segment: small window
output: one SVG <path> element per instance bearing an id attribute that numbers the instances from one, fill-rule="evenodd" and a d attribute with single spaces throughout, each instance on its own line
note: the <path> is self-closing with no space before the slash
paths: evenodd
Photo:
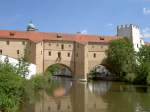
<path id="1" fill-rule="evenodd" d="M 22 41 L 22 44 L 25 45 L 25 41 Z"/>
<path id="2" fill-rule="evenodd" d="M 48 111 L 52 110 L 51 109 L 50 105 L 48 108 Z"/>
<path id="3" fill-rule="evenodd" d="M 78 53 L 76 55 L 78 58 Z"/>
<path id="4" fill-rule="evenodd" d="M 49 56 L 51 56 L 51 50 L 49 53 Z"/>
<path id="5" fill-rule="evenodd" d="M 21 51 L 17 50 L 17 54 L 20 54 L 20 52 Z"/>
<path id="6" fill-rule="evenodd" d="M 56 45 L 57 46 L 59 46 L 58 42 Z"/>
<path id="7" fill-rule="evenodd" d="M 42 50 L 41 53 L 42 55 Z"/>
<path id="8" fill-rule="evenodd" d="M 70 53 L 68 53 L 68 57 L 70 57 Z"/>
<path id="9" fill-rule="evenodd" d="M 62 57 L 61 56 L 61 52 L 58 52 L 58 58 Z"/>
<path id="10" fill-rule="evenodd" d="M 93 57 L 96 58 L 96 53 L 95 54 L 94 52 Z"/>
<path id="11" fill-rule="evenodd" d="M 31 41 L 30 43 L 30 47 L 32 45 Z"/>
<path id="12" fill-rule="evenodd" d="M 71 47 L 70 43 L 68 46 Z"/>
<path id="13" fill-rule="evenodd" d="M 0 49 L 0 55 L 2 55 L 2 49 Z"/>
<path id="14" fill-rule="evenodd" d="M 140 40 L 140 43 L 142 43 L 142 40 Z"/>
<path id="15" fill-rule="evenodd" d="M 94 45 L 92 45 L 92 48 L 94 48 Z"/>
<path id="16" fill-rule="evenodd" d="M 64 45 L 62 43 L 61 47 L 62 51 L 64 49 Z"/>
<path id="17" fill-rule="evenodd" d="M 43 45 L 42 41 L 41 43 L 41 47 Z"/>
<path id="18" fill-rule="evenodd" d="M 139 48 L 139 45 L 137 43 L 137 48 Z"/>
<path id="19" fill-rule="evenodd" d="M 51 43 L 49 43 L 49 46 L 51 46 Z"/>
<path id="20" fill-rule="evenodd" d="M 103 46 L 100 47 L 103 48 Z"/>
<path id="21" fill-rule="evenodd" d="M 6 44 L 9 45 L 11 43 L 8 41 L 6 41 Z"/>

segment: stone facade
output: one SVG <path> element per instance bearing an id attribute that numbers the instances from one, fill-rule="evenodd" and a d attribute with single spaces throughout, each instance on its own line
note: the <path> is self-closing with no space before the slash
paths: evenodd
<path id="1" fill-rule="evenodd" d="M 105 56 L 105 51 L 108 47 L 108 43 L 104 42 L 82 42 L 63 40 L 44 40 L 36 42 L 27 39 L 5 38 L 0 38 L 0 50 L 2 55 L 8 55 L 8 56 L 16 59 L 25 56 L 23 55 L 27 55 L 30 63 L 36 64 L 37 69 L 37 73 L 41 73 L 43 72 L 50 66 L 57 63 L 61 64 L 69 68 L 74 76 L 72 77 L 86 79 L 87 75 L 91 70 L 95 66 L 101 64 Z"/>
<path id="2" fill-rule="evenodd" d="M 41 73 L 45 71 L 48 67 L 56 63 L 61 64 L 69 68 L 75 78 L 86 79 L 89 72 L 96 66 L 102 64 L 103 61 L 106 57 L 105 51 L 108 49 L 109 42 L 112 40 L 117 39 L 117 36 L 106 36 L 92 35 L 74 34 L 52 33 L 46 33 L 34 31 L 26 31 L 24 32 L 18 31 L 0 30 L 0 55 L 8 55 L 9 57 L 16 58 L 16 59 L 24 56 L 24 55 L 28 56 L 28 58 L 29 62 L 35 64 L 37 68 L 37 73 Z M 131 38 L 135 47 L 135 51 L 136 50 L 141 46 L 142 41 L 140 37 L 140 35 L 139 28 L 132 25 L 128 25 L 124 26 L 118 26 L 117 30 L 117 34 L 120 38 L 120 36 L 124 37 L 125 36 Z"/>

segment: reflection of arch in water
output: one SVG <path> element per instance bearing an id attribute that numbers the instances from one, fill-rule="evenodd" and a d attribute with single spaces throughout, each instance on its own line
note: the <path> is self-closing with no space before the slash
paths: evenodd
<path id="1" fill-rule="evenodd" d="M 72 72 L 71 68 L 64 64 L 58 63 L 54 64 L 53 64 L 48 67 L 47 67 L 46 71 L 51 71 L 53 76 L 63 76 L 72 77 L 73 76 L 73 72 Z"/>
<path id="2" fill-rule="evenodd" d="M 95 93 L 99 95 L 103 95 L 110 91 L 112 84 L 112 82 L 102 81 L 100 82 L 93 83 L 95 82 L 88 83 L 87 88 L 88 86 L 88 90 L 92 93 Z"/>

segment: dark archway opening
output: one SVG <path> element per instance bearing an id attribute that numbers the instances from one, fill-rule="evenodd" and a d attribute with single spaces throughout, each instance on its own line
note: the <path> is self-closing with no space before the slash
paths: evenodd
<path id="1" fill-rule="evenodd" d="M 90 72 L 89 78 L 96 79 L 108 80 L 112 80 L 113 79 L 113 75 L 112 74 L 105 66 L 101 65 L 98 65 L 94 67 Z"/>
<path id="2" fill-rule="evenodd" d="M 67 77 L 70 77 L 70 79 L 73 75 L 71 69 L 67 66 L 63 64 L 57 64 L 59 63 L 51 65 L 46 69 L 46 73 L 48 73 L 52 75 L 53 76 Z"/>

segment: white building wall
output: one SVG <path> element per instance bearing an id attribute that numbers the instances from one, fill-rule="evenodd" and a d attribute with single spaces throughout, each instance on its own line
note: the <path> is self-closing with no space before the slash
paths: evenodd
<path id="1" fill-rule="evenodd" d="M 34 64 L 30 64 L 28 69 L 29 71 L 29 75 L 25 78 L 29 79 L 33 76 L 36 75 L 36 65 Z M 7 57 L 10 64 L 13 64 L 11 65 L 15 66 L 20 62 L 18 60 L 10 57 Z M 0 55 L 0 62 L 4 62 L 6 58 L 6 56 L 2 55 Z"/>
<path id="2" fill-rule="evenodd" d="M 135 51 L 138 51 L 141 46 L 141 35 L 139 27 L 135 26 L 132 25 L 132 40 L 134 47 Z"/>

